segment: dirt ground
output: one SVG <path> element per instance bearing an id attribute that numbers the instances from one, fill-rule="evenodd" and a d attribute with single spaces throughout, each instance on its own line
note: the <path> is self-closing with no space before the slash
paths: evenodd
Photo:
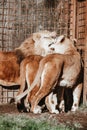
<path id="1" fill-rule="evenodd" d="M 18 115 L 22 114 L 20 115 L 24 114 L 23 115 L 28 117 L 31 118 L 41 119 L 42 118 L 47 118 L 49 120 L 55 120 L 57 125 L 57 123 L 60 124 L 58 123 L 65 125 L 65 124 L 71 126 L 76 126 L 77 124 L 78 129 L 81 130 L 87 130 L 87 107 L 80 107 L 80 109 L 76 112 L 74 113 L 70 112 L 66 113 L 54 114 L 50 114 L 49 112 L 45 112 L 41 114 L 25 113 L 24 112 L 22 113 L 18 112 L 16 105 L 12 104 L 8 104 L 4 105 L 0 105 L 0 115 L 5 114 Z"/>

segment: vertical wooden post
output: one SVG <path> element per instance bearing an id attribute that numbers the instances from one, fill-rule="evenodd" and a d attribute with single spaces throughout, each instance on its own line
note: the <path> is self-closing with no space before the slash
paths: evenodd
<path id="1" fill-rule="evenodd" d="M 85 49 L 84 62 L 84 82 L 83 95 L 83 104 L 86 105 L 87 105 L 87 0 L 86 1 L 86 5 L 85 3 L 86 9 L 85 7 L 86 11 L 85 9 L 86 16 L 85 25 Z"/>
<path id="2" fill-rule="evenodd" d="M 73 32 L 72 37 L 75 38 L 76 38 L 76 7 L 77 3 L 76 0 L 73 0 Z"/>
<path id="3" fill-rule="evenodd" d="M 71 39 L 76 38 L 76 28 L 77 30 L 76 23 L 76 19 L 77 21 L 76 16 L 77 10 L 76 5 L 77 7 L 77 1 L 75 0 L 71 0 L 71 7 L 70 20 L 70 37 Z"/>

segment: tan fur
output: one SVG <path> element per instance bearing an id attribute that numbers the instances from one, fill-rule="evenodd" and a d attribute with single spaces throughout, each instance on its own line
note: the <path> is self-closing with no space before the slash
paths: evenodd
<path id="1" fill-rule="evenodd" d="M 17 48 L 12 52 L 0 52 L 0 85 L 6 86 L 10 86 L 9 87 L 13 85 L 20 85 L 20 64 L 22 60 L 28 56 L 34 54 L 32 55 L 36 54 L 43 55 L 42 49 L 45 49 L 41 46 L 40 48 L 38 48 L 37 41 L 35 38 L 34 40 L 34 35 L 36 35 L 36 39 L 38 34 L 40 35 L 38 36 L 42 36 L 42 33 L 44 38 L 44 36 L 51 37 L 55 35 L 51 33 L 53 32 L 46 31 L 42 31 L 44 32 L 41 32 L 33 34 L 28 38 Z M 48 40 L 47 43 L 47 47 L 49 43 L 50 45 L 51 40 L 50 43 Z M 38 39 L 39 41 L 42 37 L 38 37 L 40 38 Z M 41 45 L 45 43 L 39 43 Z M 38 49 L 38 53 L 37 51 Z M 47 52 L 46 53 L 47 55 Z"/>
<path id="2" fill-rule="evenodd" d="M 20 79 L 19 81 L 20 71 L 20 62 L 27 56 L 31 54 L 31 52 L 30 48 L 27 47 L 30 45 L 30 44 L 34 44 L 34 41 L 29 38 L 28 41 L 29 41 L 29 45 L 28 46 L 28 43 L 26 47 L 26 42 L 23 43 L 25 46 L 21 48 L 22 44 L 19 48 L 16 49 L 12 52 L 0 52 L 0 82 L 1 80 L 0 84 L 4 86 L 19 85 L 20 85 Z"/>
<path id="3" fill-rule="evenodd" d="M 0 80 L 2 80 L 2 82 L 0 82 L 0 85 L 7 86 L 8 86 L 8 84 L 11 86 L 14 82 L 14 86 L 15 84 L 19 84 L 19 83 L 18 79 L 20 75 L 20 71 L 17 55 L 14 53 L 16 52 L 0 52 Z M 4 83 L 4 81 L 7 82 L 7 83 Z M 10 85 L 9 82 L 11 83 Z"/>
<path id="4" fill-rule="evenodd" d="M 20 88 L 18 94 L 18 95 L 24 91 L 25 85 L 25 83 L 26 81 L 29 88 L 32 83 L 36 75 L 39 65 L 40 60 L 44 57 L 37 55 L 31 55 L 27 57 L 21 62 L 20 67 L 20 78 L 21 82 L 20 83 Z"/>
<path id="5" fill-rule="evenodd" d="M 36 68 L 35 70 L 34 63 L 36 62 L 35 58 L 30 64 L 29 59 L 28 60 L 27 64 L 25 66 L 28 64 L 31 69 L 31 74 L 29 70 L 28 73 L 29 71 L 29 75 L 28 79 L 30 83 L 30 85 L 28 83 L 28 85 L 30 88 L 30 90 L 29 89 L 28 94 L 27 98 L 31 104 L 31 112 L 32 110 L 35 114 L 35 110 L 37 106 L 37 105 L 41 99 L 45 96 L 47 96 L 52 90 L 53 92 L 54 87 L 56 86 L 57 82 L 60 83 L 61 79 L 67 79 L 69 83 L 66 87 L 73 87 L 75 84 L 77 80 L 80 73 L 81 67 L 80 61 L 80 57 L 79 53 L 76 52 L 76 53 L 68 55 L 54 54 L 49 55 L 42 59 L 42 60 L 38 62 L 37 62 L 36 67 L 38 64 L 39 68 L 39 70 L 38 70 L 37 74 L 32 72 L 38 69 L 37 67 Z M 38 83 L 40 79 L 40 84 L 42 85 L 38 86 L 37 81 Z M 22 63 L 22 68 L 26 71 L 26 70 L 23 66 L 24 65 Z M 33 79 L 34 83 L 33 88 L 32 85 Z M 36 74 L 36 78 L 35 79 L 34 81 L 34 76 L 35 77 Z M 63 94 L 63 92 L 61 97 L 62 99 Z M 23 62 L 24 64 L 24 61 L 26 61 L 26 58 Z M 52 110 L 48 110 L 51 112 L 52 112 Z M 36 87 L 34 85 L 36 84 L 37 84 Z M 78 62 L 78 66 L 77 68 L 77 64 Z M 22 79 L 20 80 L 24 82 Z M 31 65 L 32 67 L 32 68 L 30 67 Z M 46 102 L 47 107 L 49 104 L 47 106 L 47 103 Z M 21 94 L 23 91 L 22 89 L 22 91 Z M 56 109 L 55 111 L 57 112 Z M 40 66 L 39 63 L 40 62 Z M 62 70 L 63 68 L 63 72 Z M 65 75 L 66 73 L 66 77 Z M 33 78 L 32 80 L 31 78 Z M 23 86 L 25 86 L 24 84 Z M 31 91 L 30 93 L 29 91 Z"/>
<path id="6" fill-rule="evenodd" d="M 69 42 L 69 39 L 65 38 L 65 40 L 61 39 L 58 39 L 58 40 L 60 43 L 56 43 L 59 44 L 56 46 L 61 48 L 61 53 L 65 53 L 64 55 L 60 54 L 55 54 L 49 55 L 42 59 L 39 66 L 39 69 L 35 78 L 32 84 L 31 85 L 30 89 L 25 91 L 20 97 L 20 95 L 16 98 L 20 99 L 20 98 L 28 93 L 30 93 L 34 88 L 34 87 L 40 79 L 40 87 L 39 91 L 35 94 L 32 100 L 31 107 L 31 111 L 35 113 L 39 112 L 38 111 L 37 108 L 38 108 L 37 106 L 39 102 L 42 98 L 50 93 L 54 88 L 57 83 L 57 82 L 64 87 L 71 87 L 71 88 L 75 85 L 76 85 L 77 80 L 79 77 L 79 76 L 81 69 L 81 61 L 80 56 L 76 49 L 75 48 L 72 44 L 72 41 Z M 52 44 L 52 50 L 55 52 L 55 49 L 56 49 L 56 53 L 58 50 L 60 51 L 60 49 L 58 48 L 59 49 L 55 48 L 53 49 L 53 47 L 56 47 L 54 44 L 53 46 Z M 62 44 L 62 45 L 64 44 L 64 46 L 62 46 L 60 45 Z M 64 40 L 66 42 L 64 43 L 63 42 Z M 65 45 L 65 50 L 64 51 L 64 47 Z M 51 45 L 50 48 L 51 50 Z M 64 38 L 63 36 L 62 38 Z M 61 40 L 62 42 L 61 44 Z M 63 48 L 63 52 L 62 50 Z"/>
<path id="7" fill-rule="evenodd" d="M 80 57 L 78 53 L 75 54 L 77 55 L 64 55 L 54 54 L 46 56 L 45 58 L 41 60 L 40 64 L 40 68 L 41 72 L 39 70 L 37 74 L 41 73 L 40 74 L 41 78 L 41 85 L 39 90 L 34 97 L 33 101 L 31 102 L 33 102 L 31 106 L 31 111 L 33 111 L 34 113 L 35 108 L 39 102 L 44 96 L 48 95 L 48 93 L 50 93 L 55 86 L 55 84 L 58 82 L 56 81 L 60 82 L 60 77 L 59 77 L 61 73 L 63 67 L 63 74 L 61 75 L 65 75 L 66 73 L 66 76 L 62 78 L 66 79 L 68 79 L 66 80 L 70 83 L 66 85 L 68 86 L 66 87 L 73 87 L 75 85 L 76 81 L 77 80 L 80 73 L 81 68 L 80 63 Z M 42 64 L 44 64 L 44 68 L 42 69 L 41 70 L 41 65 L 43 68 Z M 72 58 L 74 60 L 71 60 L 71 56 Z M 78 62 L 78 66 L 77 68 L 77 64 Z"/>
<path id="8" fill-rule="evenodd" d="M 27 57 L 21 62 L 20 67 L 20 88 L 17 95 L 20 95 L 22 92 L 23 94 L 23 92 L 25 88 L 25 83 L 27 83 L 27 86 L 29 90 L 32 83 L 33 82 L 37 72 L 39 65 L 40 60 L 44 57 L 37 55 L 31 55 Z M 31 93 L 29 93 L 25 100 L 25 106 L 27 110 L 28 112 L 29 110 L 29 105 L 31 104 L 32 100 L 32 99 L 37 92 L 38 92 L 39 88 L 39 84 L 37 84 L 36 86 L 35 84 L 33 91 L 32 89 Z M 20 102 L 21 101 L 17 101 L 18 105 Z"/>

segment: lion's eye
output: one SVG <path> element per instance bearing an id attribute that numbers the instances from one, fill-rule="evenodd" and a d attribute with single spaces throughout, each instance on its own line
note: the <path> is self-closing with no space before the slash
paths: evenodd
<path id="1" fill-rule="evenodd" d="M 57 37 L 55 36 L 51 36 L 52 39 L 55 39 Z"/>
<path id="2" fill-rule="evenodd" d="M 49 47 L 55 43 L 53 41 L 52 43 L 47 46 Z"/>
<path id="3" fill-rule="evenodd" d="M 50 37 L 43 37 L 49 40 L 52 38 Z"/>

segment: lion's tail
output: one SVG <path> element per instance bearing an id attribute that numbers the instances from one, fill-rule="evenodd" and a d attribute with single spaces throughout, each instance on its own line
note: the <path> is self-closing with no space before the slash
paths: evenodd
<path id="1" fill-rule="evenodd" d="M 43 58 L 40 62 L 39 67 L 37 73 L 33 82 L 29 88 L 29 89 L 26 90 L 21 94 L 17 96 L 16 97 L 16 101 L 20 100 L 21 99 L 30 92 L 32 91 L 32 90 L 39 81 L 44 68 L 45 63 L 46 63 L 44 59 Z"/>

